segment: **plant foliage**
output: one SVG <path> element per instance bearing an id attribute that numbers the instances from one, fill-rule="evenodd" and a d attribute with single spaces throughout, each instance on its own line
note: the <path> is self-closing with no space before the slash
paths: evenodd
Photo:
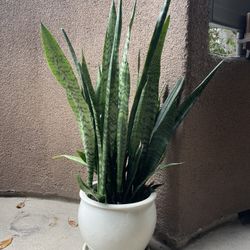
<path id="1" fill-rule="evenodd" d="M 86 182 L 78 175 L 77 179 L 81 189 L 94 199 L 100 202 L 116 204 L 135 202 L 143 199 L 159 185 L 147 183 L 157 170 L 173 166 L 178 164 L 161 164 L 166 150 L 175 131 L 204 89 L 221 64 L 217 66 L 193 92 L 182 101 L 181 96 L 184 84 L 184 79 L 179 79 L 160 108 L 159 102 L 159 85 L 162 53 L 166 35 L 169 27 L 170 19 L 168 12 L 170 0 L 165 1 L 154 30 L 142 71 L 140 73 L 140 52 L 138 58 L 138 70 L 137 89 L 131 110 L 129 114 L 130 80 L 130 72 L 128 58 L 128 54 L 132 28 L 136 10 L 136 0 L 133 8 L 121 60 L 119 60 L 119 52 L 122 23 L 122 0 L 120 0 L 117 10 L 114 1 L 112 1 L 106 33 L 101 66 L 99 67 L 97 84 L 94 89 L 83 53 L 80 62 L 64 29 L 62 31 L 72 57 L 77 76 L 55 38 L 42 23 L 41 28 L 41 35 L 44 52 L 49 66 L 54 76 L 65 90 L 68 101 L 77 119 L 83 144 L 83 152 L 77 152 L 78 156 L 61 155 L 56 157 L 64 157 L 87 167 L 88 175 Z M 97 185 L 92 184 L 96 175 Z"/>

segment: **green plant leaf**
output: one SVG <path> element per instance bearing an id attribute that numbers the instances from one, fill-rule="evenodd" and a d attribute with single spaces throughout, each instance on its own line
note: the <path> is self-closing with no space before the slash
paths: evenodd
<path id="1" fill-rule="evenodd" d="M 83 95 L 85 99 L 85 100 L 88 104 L 90 108 L 91 106 L 90 101 L 90 97 L 92 100 L 94 104 L 95 102 L 95 94 L 94 90 L 89 73 L 88 69 L 83 52 L 82 50 L 82 64 L 79 64 L 76 54 L 69 38 L 65 30 L 63 28 L 62 30 L 63 34 L 68 46 L 73 60 L 78 73 L 80 83 L 83 90 Z"/>
<path id="2" fill-rule="evenodd" d="M 96 99 L 99 99 L 97 97 L 99 97 L 100 86 L 102 75 L 102 70 L 100 66 L 98 66 L 98 71 L 96 83 L 95 93 L 96 93 Z"/>
<path id="3" fill-rule="evenodd" d="M 96 111 L 93 99 L 92 98 L 89 87 L 87 83 L 83 78 L 84 78 L 83 73 L 84 75 L 84 70 L 82 69 L 82 65 L 79 64 L 78 66 L 80 70 L 81 74 L 81 78 L 83 86 L 84 86 L 86 99 L 87 99 L 89 103 L 93 121 L 94 125 L 94 129 L 96 142 L 96 159 L 98 159 L 98 161 L 96 161 L 96 164 L 93 172 L 90 172 L 89 170 L 88 177 L 88 184 L 91 188 L 92 187 L 93 179 L 94 172 L 99 173 L 99 168 L 102 164 L 102 149 L 100 131 L 99 127 L 100 122 L 97 114 Z M 98 173 L 98 177 L 99 179 L 99 175 Z"/>
<path id="4" fill-rule="evenodd" d="M 127 151 L 127 130 L 128 114 L 129 110 L 128 109 L 130 90 L 130 76 L 128 60 L 128 53 L 131 35 L 131 32 L 135 15 L 137 1 L 135 1 L 130 21 L 127 33 L 123 54 L 122 62 L 120 67 L 119 76 L 119 91 L 118 95 L 119 99 L 118 108 L 119 110 L 118 115 L 117 138 L 117 191 L 121 193 L 122 192 L 123 184 L 124 169 L 125 165 L 125 159 Z"/>
<path id="5" fill-rule="evenodd" d="M 119 91 L 119 97 L 120 101 L 119 106 L 118 123 L 117 130 L 117 190 L 118 192 L 122 192 L 123 183 L 124 169 L 126 161 L 127 147 L 127 132 L 128 110 L 128 106 L 130 87 L 130 76 L 128 63 L 125 63 L 121 68 L 120 82 Z"/>
<path id="6" fill-rule="evenodd" d="M 84 55 L 83 50 L 82 53 L 82 58 L 81 69 L 82 79 L 85 84 L 87 88 L 92 101 L 95 108 L 96 110 L 96 104 L 95 93 L 90 76 L 88 68 Z"/>
<path id="7" fill-rule="evenodd" d="M 179 101 L 181 96 L 184 85 L 185 80 L 184 78 L 180 78 L 177 82 L 172 90 L 167 97 L 163 104 L 159 113 L 154 127 L 152 131 L 151 138 L 151 139 L 158 130 L 160 126 L 164 121 L 165 120 L 168 113 L 173 105 L 175 101 Z"/>
<path id="8" fill-rule="evenodd" d="M 61 29 L 64 36 L 65 40 L 67 44 L 71 55 L 76 68 L 80 76 L 80 71 L 78 67 L 78 60 L 76 54 L 72 45 L 65 30 L 63 28 Z"/>
<path id="9" fill-rule="evenodd" d="M 176 129 L 186 116 L 201 94 L 208 84 L 213 77 L 214 75 L 221 66 L 223 64 L 224 60 L 222 60 L 207 76 L 193 91 L 183 102 L 180 106 L 177 114 L 175 127 Z"/>
<path id="10" fill-rule="evenodd" d="M 161 161 L 167 148 L 171 138 L 175 132 L 180 123 L 197 100 L 200 95 L 203 91 L 218 69 L 222 63 L 221 61 L 202 82 L 179 106 L 180 96 L 182 92 L 184 80 L 179 80 L 176 85 L 167 98 L 163 105 L 158 117 L 154 128 L 151 137 L 146 161 L 147 165 L 146 171 L 144 171 L 144 175 L 141 176 L 141 183 L 142 183 L 149 179 L 155 171 L 157 167 Z"/>
<path id="11" fill-rule="evenodd" d="M 95 94 L 90 77 L 88 69 L 83 52 L 82 50 L 82 64 L 79 63 L 77 59 L 76 54 L 69 38 L 67 34 L 64 29 L 62 29 L 65 39 L 67 43 L 73 60 L 79 76 L 79 80 L 81 84 L 82 88 L 82 93 L 89 107 L 91 114 L 94 119 L 93 119 L 95 129 L 96 143 L 97 146 L 96 151 L 97 151 L 96 155 L 96 159 L 99 159 L 99 164 L 101 160 L 101 145 L 99 127 L 99 122 L 98 117 L 96 113 L 95 106 L 94 101 L 95 103 Z M 94 169 L 93 168 L 89 169 L 88 176 L 88 184 L 90 187 L 92 186 L 94 173 L 95 171 L 97 174 L 97 169 L 98 167 L 96 162 Z"/>
<path id="12" fill-rule="evenodd" d="M 122 17 L 122 1 L 120 0 L 118 9 L 119 7 L 116 23 L 112 50 L 109 68 L 107 84 L 106 91 L 105 110 L 104 115 L 103 138 L 103 162 L 102 173 L 104 180 L 98 183 L 98 187 L 102 192 L 99 194 L 103 194 L 102 182 L 107 181 L 108 182 L 116 180 L 116 169 L 114 169 L 115 165 L 113 164 L 108 164 L 108 160 L 113 159 L 114 162 L 116 147 L 116 136 L 117 130 L 118 108 L 118 95 L 119 73 L 119 65 L 118 58 L 120 38 L 121 33 Z M 112 185 L 112 190 L 116 189 L 115 188 L 112 183 L 107 183 L 108 186 Z M 108 171 L 108 175 L 106 175 Z"/>
<path id="13" fill-rule="evenodd" d="M 76 150 L 78 151 L 76 151 L 80 158 L 85 162 L 86 162 L 86 156 L 84 152 L 82 151 Z"/>
<path id="14" fill-rule="evenodd" d="M 109 72 L 110 63 L 113 45 L 114 39 L 115 29 L 117 16 L 116 18 L 116 12 L 114 0 L 112 0 L 111 8 L 110 10 L 108 22 L 108 26 L 106 32 L 104 46 L 103 50 L 102 67 L 101 66 L 102 72 L 99 86 L 97 91 L 98 93 L 97 105 L 98 105 L 97 109 L 101 117 L 101 127 L 103 127 L 104 119 L 104 115 L 106 99 L 106 94 L 107 84 Z"/>
<path id="15" fill-rule="evenodd" d="M 77 181 L 79 185 L 81 190 L 87 195 L 92 197 L 93 198 L 97 201 L 102 202 L 104 201 L 104 197 L 100 196 L 95 192 L 94 191 L 92 188 L 85 184 L 80 175 L 78 173 L 77 177 Z"/>
<path id="16" fill-rule="evenodd" d="M 161 57 L 167 31 L 169 27 L 170 17 L 168 16 L 163 26 L 156 48 L 154 55 L 153 55 L 151 63 L 148 68 L 147 77 L 147 81 L 145 86 L 142 92 L 139 103 L 136 113 L 134 122 L 130 141 L 131 153 L 133 155 L 138 146 L 140 142 L 144 145 L 147 151 L 147 147 L 150 137 L 151 133 L 155 123 L 155 120 L 159 110 L 159 92 L 158 94 L 159 85 L 161 62 Z"/>
<path id="17" fill-rule="evenodd" d="M 158 169 L 161 170 L 171 167 L 173 167 L 178 166 L 183 164 L 185 162 L 182 162 L 178 163 L 163 163 L 158 166 Z"/>
<path id="18" fill-rule="evenodd" d="M 41 30 L 42 42 L 45 55 L 47 61 L 52 73 L 65 90 L 67 95 L 68 101 L 74 113 L 75 113 L 80 130 L 81 136 L 83 143 L 86 156 L 86 160 L 88 167 L 88 171 L 91 172 L 94 170 L 96 164 L 95 153 L 95 137 L 93 124 L 90 110 L 88 105 L 85 101 L 81 93 L 78 83 L 71 66 L 68 61 L 56 40 L 48 30 L 42 23 L 41 25 Z"/>
<path id="19" fill-rule="evenodd" d="M 140 74 L 141 60 L 141 54 L 140 49 L 138 53 L 137 66 L 137 89 L 139 84 L 140 78 Z"/>
<path id="20" fill-rule="evenodd" d="M 67 34 L 63 28 L 62 31 L 70 51 L 73 60 L 79 76 L 79 80 L 81 84 L 82 88 L 82 93 L 88 105 L 92 115 L 95 129 L 96 143 L 97 146 L 96 151 L 96 157 L 99 161 L 98 160 L 99 166 L 101 163 L 101 142 L 99 126 L 99 118 L 96 112 L 95 107 L 95 94 L 94 90 L 89 73 L 86 61 L 82 50 L 82 64 L 79 63 L 77 59 L 76 54 L 69 38 Z M 98 167 L 96 162 L 94 169 L 93 168 L 89 169 L 88 176 L 88 184 L 91 188 L 93 181 L 94 172 L 98 173 L 97 172 Z"/>
<path id="21" fill-rule="evenodd" d="M 103 124 L 102 120 L 103 120 L 101 116 L 102 116 L 102 107 L 100 105 L 101 91 L 100 93 L 101 89 L 101 86 L 102 72 L 100 65 L 98 68 L 98 72 L 97 76 L 95 92 L 96 105 L 96 109 L 98 116 L 100 120 L 100 132 L 102 135 Z"/>
<path id="22" fill-rule="evenodd" d="M 133 168 L 131 168 L 131 172 L 130 172 L 128 177 L 127 180 L 126 190 L 124 195 L 124 199 L 123 202 L 127 203 L 128 195 L 131 192 L 131 188 L 136 177 L 142 158 L 142 154 L 144 149 L 144 145 L 140 144 L 139 145 L 135 154 L 133 165 Z"/>
<path id="23" fill-rule="evenodd" d="M 157 49 L 157 47 L 160 37 L 161 36 L 163 27 L 166 20 L 167 14 L 169 8 L 170 2 L 170 0 L 166 0 L 164 3 L 162 10 L 157 21 L 153 35 L 151 40 L 143 70 L 138 86 L 134 100 L 131 111 L 129 120 L 128 135 L 129 140 L 130 140 L 136 114 L 140 100 L 141 95 L 144 88 L 147 82 L 148 76 L 148 71 L 150 66 L 152 62 L 152 59 Z"/>
<path id="24" fill-rule="evenodd" d="M 87 167 L 87 165 L 86 161 L 84 161 L 81 157 L 69 155 L 57 155 L 59 156 L 55 156 L 51 159 L 56 159 L 65 158 L 67 159 L 75 162 L 78 163 Z"/>
<path id="25" fill-rule="evenodd" d="M 179 101 L 183 86 L 184 82 L 184 79 L 180 79 L 175 86 L 164 103 L 158 116 L 156 122 L 155 126 L 152 132 L 148 148 L 147 156 L 145 161 L 145 165 L 142 171 L 138 177 L 138 186 L 143 186 L 146 181 L 154 174 L 163 157 L 166 150 L 169 144 L 171 138 L 174 132 L 173 128 L 174 128 L 176 114 Z"/>
<path id="26" fill-rule="evenodd" d="M 152 192 L 159 188 L 160 187 L 164 185 L 164 184 L 161 183 L 157 184 L 152 183 L 152 184 L 149 185 L 149 187 L 152 191 Z"/>

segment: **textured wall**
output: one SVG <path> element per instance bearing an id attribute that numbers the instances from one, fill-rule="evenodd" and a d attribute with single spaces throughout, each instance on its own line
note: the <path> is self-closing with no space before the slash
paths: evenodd
<path id="1" fill-rule="evenodd" d="M 191 238 L 205 231 L 212 226 L 220 223 L 225 217 L 250 208 L 249 196 L 250 192 L 250 170 L 249 166 L 250 142 L 250 132 L 249 127 L 250 117 L 249 113 L 250 99 L 250 87 L 249 82 L 250 62 L 243 59 L 232 58 L 227 60 L 203 94 L 201 98 L 182 125 L 173 141 L 173 149 L 169 155 L 171 160 L 184 162 L 184 165 L 178 168 L 169 170 L 159 180 L 168 179 L 168 188 L 160 191 L 160 198 L 169 197 L 163 202 L 158 202 L 162 210 L 160 214 L 162 218 L 158 223 L 158 237 L 175 245 L 180 246 L 184 244 Z M 191 0 L 188 3 L 188 14 L 187 63 L 186 73 L 187 83 L 186 93 L 190 92 L 190 89 L 196 86 L 218 61 L 218 58 L 212 58 L 208 53 L 208 0 L 199 1 Z"/>
<path id="2" fill-rule="evenodd" d="M 0 147 L 0 191 L 4 192 L 9 190 L 22 191 L 35 194 L 56 195 L 73 198 L 78 198 L 78 189 L 75 179 L 75 173 L 81 169 L 67 160 L 52 160 L 51 157 L 57 154 L 66 153 L 74 154 L 74 150 L 82 148 L 77 127 L 73 114 L 68 106 L 64 92 L 57 84 L 46 65 L 42 53 L 39 34 L 41 20 L 54 33 L 68 56 L 66 47 L 60 31 L 60 27 L 65 27 L 79 56 L 83 47 L 94 81 L 96 78 L 97 68 L 100 63 L 106 24 L 110 6 L 110 0 L 95 1 L 91 0 L 84 1 L 80 0 L 73 1 L 63 0 L 48 0 L 22 1 L 22 3 L 12 0 L 1 1 L 0 10 L 1 48 L 0 75 L 0 136 L 1 140 Z M 134 26 L 129 59 L 133 75 L 132 77 L 134 84 L 136 79 L 137 55 L 140 49 L 143 61 L 156 20 L 162 4 L 162 0 L 152 1 L 140 0 Z M 172 84 L 178 75 L 183 75 L 185 66 L 180 58 L 185 58 L 185 51 L 181 43 L 176 45 L 174 41 L 180 40 L 180 32 L 185 34 L 185 27 L 181 21 L 171 23 L 171 34 L 163 59 L 164 63 L 162 71 L 163 76 L 168 74 L 170 78 L 162 77 L 162 90 L 166 84 Z M 124 31 L 122 35 L 123 41 L 131 12 L 133 1 L 124 1 Z M 179 33 L 174 31 L 178 25 L 182 26 Z M 169 66 L 170 60 L 175 69 Z M 178 16 L 175 11 L 172 16 Z M 182 3 L 181 8 L 186 9 Z"/>

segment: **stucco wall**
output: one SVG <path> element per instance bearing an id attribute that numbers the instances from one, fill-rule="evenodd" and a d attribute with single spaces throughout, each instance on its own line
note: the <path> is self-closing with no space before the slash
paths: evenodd
<path id="1" fill-rule="evenodd" d="M 52 160 L 52 156 L 64 153 L 74 154 L 75 150 L 82 148 L 76 123 L 73 114 L 68 106 L 64 92 L 58 85 L 48 69 L 42 54 L 39 31 L 41 20 L 50 29 L 62 45 L 65 53 L 69 55 L 60 30 L 61 26 L 65 28 L 79 56 L 83 47 L 94 82 L 97 74 L 97 68 L 101 61 L 101 56 L 106 26 L 110 5 L 110 0 L 94 1 L 40 0 L 19 2 L 6 0 L 1 2 L 0 11 L 1 44 L 0 51 L 1 56 L 0 65 L 1 74 L 0 79 L 0 117 L 0 134 L 1 138 L 0 149 L 0 192 L 12 191 L 46 195 L 56 195 L 71 198 L 78 198 L 78 189 L 75 179 L 75 174 L 81 169 L 67 160 Z M 140 49 L 143 62 L 154 26 L 163 2 L 162 0 L 155 1 L 138 1 L 137 13 L 134 25 L 129 58 L 133 81 L 132 94 L 136 85 L 137 56 Z M 182 42 L 175 44 L 186 31 L 184 20 L 178 19 L 177 6 L 173 5 L 173 21 L 170 30 L 171 34 L 163 58 L 161 89 L 167 84 L 173 84 L 178 76 L 184 75 L 186 52 Z M 122 35 L 123 42 L 132 7 L 133 1 L 124 1 L 124 31 Z M 185 14 L 185 5 L 180 1 L 175 1 L 180 3 L 182 9 Z M 176 32 L 177 25 L 181 31 Z M 174 65 L 174 70 L 169 65 Z"/>
<path id="2" fill-rule="evenodd" d="M 159 177 L 160 180 L 169 179 L 168 188 L 160 191 L 160 198 L 170 196 L 164 203 L 160 203 L 162 210 L 160 215 L 166 214 L 158 223 L 158 237 L 163 240 L 176 246 L 181 246 L 185 244 L 193 237 L 222 222 L 226 217 L 250 208 L 250 203 L 249 199 L 250 189 L 249 185 L 250 179 L 249 156 L 250 152 L 250 132 L 249 127 L 250 117 L 249 113 L 250 99 L 250 87 L 249 82 L 250 62 L 244 59 L 231 58 L 226 60 L 203 94 L 201 98 L 182 125 L 173 141 L 174 153 L 170 151 L 169 158 L 175 161 L 184 162 L 183 166 L 171 170 Z M 187 85 L 185 92 L 189 93 L 191 88 L 195 87 L 220 59 L 208 55 L 208 1 L 201 1 L 197 5 L 197 1 L 191 0 L 188 5 L 188 10 L 187 69 L 186 73 Z"/>

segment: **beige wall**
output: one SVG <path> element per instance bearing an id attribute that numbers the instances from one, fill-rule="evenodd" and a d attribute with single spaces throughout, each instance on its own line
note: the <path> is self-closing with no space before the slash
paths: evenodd
<path id="1" fill-rule="evenodd" d="M 0 10 L 1 27 L 0 94 L 0 192 L 4 193 L 9 190 L 44 195 L 53 195 L 70 198 L 78 198 L 78 189 L 74 176 L 80 168 L 65 160 L 53 161 L 51 156 L 61 153 L 72 153 L 81 147 L 78 131 L 72 114 L 67 104 L 63 90 L 58 86 L 47 68 L 43 58 L 39 36 L 40 21 L 47 25 L 60 41 L 64 45 L 60 30 L 61 26 L 66 29 L 78 54 L 83 47 L 90 67 L 91 75 L 96 79 L 96 70 L 100 61 L 106 22 L 109 9 L 109 0 L 95 1 L 65 1 L 40 0 L 19 2 L 12 0 L 1 3 Z M 160 173 L 157 180 L 167 182 L 159 191 L 157 203 L 158 211 L 157 237 L 161 240 L 179 244 L 183 243 L 202 228 L 206 227 L 223 216 L 249 208 L 250 172 L 248 161 L 250 138 L 248 127 L 250 120 L 249 112 L 250 88 L 248 75 L 250 64 L 244 60 L 229 60 L 215 78 L 176 135 L 168 158 L 174 161 L 184 161 L 186 165 Z M 161 86 L 163 90 L 166 84 L 172 85 L 179 76 L 187 75 L 187 92 L 210 70 L 214 62 L 207 54 L 207 1 L 186 0 L 173 0 L 171 7 L 171 28 L 163 58 Z M 138 49 L 142 50 L 143 59 L 157 17 L 163 0 L 139 1 L 130 51 L 130 65 L 133 69 L 133 79 L 135 83 Z M 132 6 L 132 1 L 124 1 L 125 28 L 128 22 L 129 12 Z"/>
<path id="2" fill-rule="evenodd" d="M 57 84 L 47 67 L 42 54 L 39 33 L 41 20 L 53 32 L 68 55 L 66 47 L 60 31 L 61 26 L 65 28 L 79 56 L 83 47 L 94 81 L 96 79 L 97 67 L 100 62 L 107 18 L 110 6 L 110 0 L 94 1 L 41 0 L 31 1 L 11 1 L 2 1 L 0 8 L 1 43 L 0 52 L 1 57 L 0 64 L 1 75 L 0 94 L 0 134 L 1 138 L 0 149 L 0 192 L 12 191 L 46 195 L 57 195 L 72 198 L 78 198 L 78 189 L 75 179 L 75 174 L 80 170 L 78 166 L 64 160 L 51 160 L 52 156 L 63 153 L 72 153 L 81 147 L 78 131 L 74 117 L 67 103 L 64 92 Z M 145 55 L 156 20 L 163 1 L 157 1 L 138 1 L 138 9 L 134 27 L 129 58 L 134 80 L 133 88 L 134 90 L 136 80 L 137 55 L 140 49 L 144 61 Z M 180 32 L 184 34 L 186 30 L 182 20 L 172 24 L 171 31 L 172 35 L 168 43 L 168 52 L 164 52 L 162 75 L 169 75 L 172 83 L 177 76 L 184 74 L 185 67 L 182 58 L 187 57 L 182 43 L 175 45 L 171 41 L 180 40 Z M 127 27 L 132 7 L 132 1 L 124 1 L 124 26 L 123 39 Z M 175 64 L 175 71 L 166 64 L 170 60 Z M 182 26 L 179 33 L 173 31 L 178 25 Z M 163 76 L 162 86 L 169 84 Z M 185 6 L 181 3 L 181 8 L 185 11 Z M 178 15 L 175 11 L 173 17 Z"/>

